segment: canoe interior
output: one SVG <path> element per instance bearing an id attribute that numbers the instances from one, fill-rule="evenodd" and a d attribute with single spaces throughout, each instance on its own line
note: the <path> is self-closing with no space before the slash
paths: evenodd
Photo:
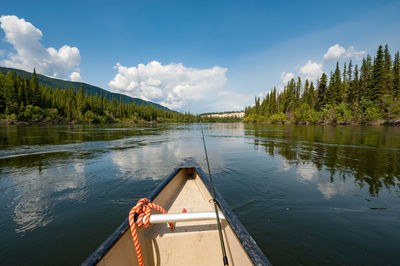
<path id="1" fill-rule="evenodd" d="M 197 221 L 195 222 L 178 222 L 174 231 L 172 233 L 166 224 L 157 224 L 151 225 L 149 229 L 142 228 L 138 229 L 138 236 L 142 249 L 144 261 L 146 265 L 222 265 L 222 257 L 216 221 Z M 189 212 L 214 211 L 214 206 L 208 201 L 212 198 L 207 188 L 199 176 L 195 168 L 182 168 L 177 174 L 160 192 L 152 201 L 162 206 L 170 213 L 180 213 L 184 208 Z M 136 252 L 129 228 L 112 247 L 101 259 L 97 265 L 138 265 Z M 222 222 L 223 232 L 227 254 L 230 265 L 254 265 L 231 227 L 224 219 Z"/>

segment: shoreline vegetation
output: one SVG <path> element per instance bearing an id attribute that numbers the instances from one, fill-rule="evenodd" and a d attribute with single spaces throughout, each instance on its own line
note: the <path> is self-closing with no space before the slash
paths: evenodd
<path id="1" fill-rule="evenodd" d="M 400 58 L 398 50 L 392 61 L 388 46 L 384 48 L 380 45 L 374 59 L 369 55 L 363 58 L 361 67 L 353 66 L 352 60 L 344 63 L 342 72 L 337 61 L 335 72 L 331 71 L 329 80 L 325 73 L 317 80 L 315 88 L 314 83 L 306 79 L 303 86 L 302 80 L 298 76 L 297 81 L 293 78 L 289 81 L 282 91 L 278 93 L 276 87 L 272 90 L 262 99 L 256 96 L 254 105 L 246 107 L 243 122 L 248 123 L 263 123 L 284 124 L 288 123 L 307 124 L 340 124 L 349 125 L 358 124 L 391 125 L 400 126 Z"/>
<path id="2" fill-rule="evenodd" d="M 74 88 L 60 88 L 54 89 L 50 87 L 39 84 L 35 69 L 31 79 L 28 77 L 22 77 L 11 70 L 5 74 L 0 73 L 0 125 L 9 124 L 70 124 L 125 123 L 146 123 L 175 122 L 184 123 L 207 122 L 238 122 L 239 120 L 234 117 L 210 117 L 192 114 L 188 112 L 181 113 L 161 108 L 150 104 L 144 105 L 124 102 L 122 98 L 118 99 L 109 99 L 104 95 L 100 94 L 90 95 L 84 90 L 82 85 L 77 92 Z"/>

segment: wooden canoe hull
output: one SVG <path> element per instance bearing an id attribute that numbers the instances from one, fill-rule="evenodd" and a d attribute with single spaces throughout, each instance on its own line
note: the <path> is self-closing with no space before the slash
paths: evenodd
<path id="1" fill-rule="evenodd" d="M 138 236 L 142 249 L 145 265 L 223 265 L 222 256 L 216 221 L 210 220 L 207 221 L 177 222 L 173 232 L 164 224 L 152 224 L 149 229 L 142 228 L 138 229 Z M 184 160 L 186 161 L 173 171 L 152 193 L 148 198 L 153 202 L 162 206 L 170 213 L 181 213 L 184 207 L 188 212 L 214 211 L 211 200 L 210 188 L 207 175 L 202 170 L 193 160 Z M 227 220 L 222 220 L 223 233 L 228 259 L 230 265 L 269 265 L 269 262 L 255 242 L 232 212 L 218 191 L 215 191 L 220 210 Z M 126 220 L 82 265 L 138 265 L 136 253 L 129 228 L 129 222 Z"/>

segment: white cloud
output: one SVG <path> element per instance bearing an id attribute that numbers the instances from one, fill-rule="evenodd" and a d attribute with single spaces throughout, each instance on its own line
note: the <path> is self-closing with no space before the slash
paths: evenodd
<path id="1" fill-rule="evenodd" d="M 366 53 L 366 51 L 359 51 L 354 48 L 354 46 L 351 46 L 347 49 L 346 49 L 338 44 L 334 44 L 336 45 L 330 47 L 323 57 L 324 61 L 339 60 L 337 59 L 344 58 L 349 58 L 353 57 L 358 60 L 362 58 Z"/>
<path id="2" fill-rule="evenodd" d="M 0 57 L 4 55 L 5 51 L 2 49 L 0 49 Z"/>
<path id="3" fill-rule="evenodd" d="M 345 58 L 350 58 L 350 57 L 354 58 L 358 60 L 362 59 L 363 56 L 367 54 L 367 52 L 365 51 L 360 51 L 356 50 L 353 46 L 350 46 L 347 50 L 345 56 Z"/>
<path id="4" fill-rule="evenodd" d="M 83 81 L 79 72 L 72 72 L 69 77 L 70 77 L 70 80 L 73 81 L 79 81 L 79 82 Z"/>
<path id="5" fill-rule="evenodd" d="M 171 109 L 181 108 L 190 103 L 197 102 L 205 99 L 219 101 L 220 97 L 234 99 L 238 96 L 232 92 L 224 91 L 223 88 L 227 81 L 226 74 L 227 69 L 217 66 L 207 69 L 186 68 L 182 63 L 177 64 L 173 63 L 167 65 L 163 65 L 155 60 L 145 65 L 140 63 L 137 67 L 127 67 L 117 63 L 114 68 L 119 71 L 108 84 L 113 91 L 126 94 L 130 96 L 159 103 Z"/>
<path id="6" fill-rule="evenodd" d="M 286 83 L 288 82 L 293 78 L 296 76 L 292 73 L 288 72 L 289 73 L 283 72 L 282 71 L 281 76 L 282 81 L 284 84 L 288 84 Z"/>
<path id="7" fill-rule="evenodd" d="M 42 31 L 23 19 L 13 15 L 11 16 L 3 16 L 0 17 L 1 28 L 5 31 L 5 40 L 12 45 L 15 50 L 15 53 L 11 53 L 8 58 L 0 62 L 3 66 L 23 69 L 31 72 L 35 67 L 38 73 L 60 78 L 67 78 L 70 71 L 77 71 L 81 61 L 80 53 L 78 48 L 65 45 L 58 49 L 52 47 L 46 48 L 40 42 L 43 36 Z"/>
<path id="8" fill-rule="evenodd" d="M 331 60 L 338 59 L 343 55 L 346 53 L 346 49 L 338 44 L 335 45 L 331 47 L 327 49 L 329 50 L 324 54 L 324 56 L 323 57 L 325 61 L 329 61 Z"/>
<path id="9" fill-rule="evenodd" d="M 317 80 L 322 74 L 323 72 L 323 68 L 322 64 L 317 63 L 309 60 L 303 67 L 301 67 L 299 72 L 303 78 L 313 81 Z"/>

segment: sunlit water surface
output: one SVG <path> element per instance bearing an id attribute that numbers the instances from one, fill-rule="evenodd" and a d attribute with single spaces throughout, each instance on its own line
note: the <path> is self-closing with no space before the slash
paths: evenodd
<path id="1" fill-rule="evenodd" d="M 224 124 L 203 124 L 215 184 L 238 217 L 273 264 L 280 265 L 314 264 L 325 265 L 342 264 L 399 265 L 400 254 L 400 129 L 391 127 L 353 126 L 287 126 Z M 204 170 L 204 155 L 199 124 L 163 124 L 157 125 L 112 126 L 0 126 L 0 265 L 51 265 L 80 264 L 126 218 L 130 209 L 139 198 L 147 196 L 185 157 L 194 157 Z"/>

